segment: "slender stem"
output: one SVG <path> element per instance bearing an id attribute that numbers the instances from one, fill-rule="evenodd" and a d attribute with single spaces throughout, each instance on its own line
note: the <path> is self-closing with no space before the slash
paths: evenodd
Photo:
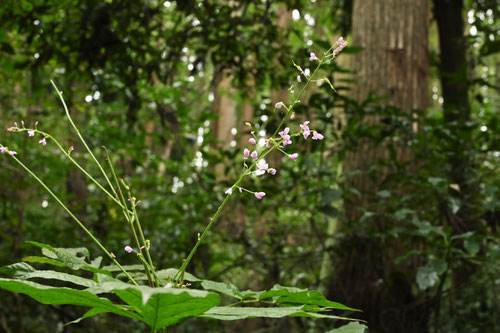
<path id="1" fill-rule="evenodd" d="M 251 166 L 247 168 L 231 188 L 236 188 L 258 163 L 262 159 L 272 151 L 277 148 L 279 149 L 279 145 L 283 142 L 282 138 L 278 143 L 274 138 L 277 134 L 285 122 L 288 120 L 292 113 L 295 105 L 297 104 L 319 69 L 327 57 L 330 48 L 325 54 L 323 58 L 319 60 L 318 64 L 313 73 L 309 77 L 307 81 L 290 107 L 288 108 L 284 106 L 287 111 L 287 113 L 278 126 L 270 139 L 275 144 L 271 147 L 256 160 L 252 164 Z M 189 263 L 214 222 L 218 217 L 226 204 L 229 200 L 231 195 L 229 193 L 218 208 L 201 235 L 193 248 L 175 275 L 173 280 L 177 282 L 182 282 L 183 280 L 185 271 Z"/>
<path id="2" fill-rule="evenodd" d="M 109 252 L 100 242 L 83 224 L 67 207 L 47 185 L 39 178 L 26 166 L 18 159 L 14 156 L 12 156 L 15 161 L 26 171 L 42 185 L 45 189 L 63 208 L 75 221 L 84 231 L 101 249 L 120 269 L 129 279 L 133 283 L 138 286 L 137 282 L 133 279 L 130 275 L 119 263 L 116 259 L 114 255 Z"/>
<path id="3" fill-rule="evenodd" d="M 147 258 L 148 261 L 151 268 L 151 271 L 155 277 L 156 281 L 156 282 L 159 286 L 160 282 L 159 278 L 156 273 L 154 267 L 150 253 L 148 244 L 144 236 L 142 228 L 135 206 L 136 206 L 135 201 L 136 200 L 132 199 L 132 206 L 135 219 L 136 224 L 137 222 L 138 231 L 144 246 Z"/>
<path id="4" fill-rule="evenodd" d="M 124 210 L 126 206 L 122 205 L 122 203 L 112 194 L 107 190 L 92 176 L 75 160 L 73 158 L 62 146 L 53 136 L 45 132 L 35 129 L 20 129 L 19 132 L 33 130 L 38 133 L 42 134 L 46 138 L 48 138 L 54 142 L 65 156 L 81 171 L 90 179 L 104 192 Z"/>
<path id="5" fill-rule="evenodd" d="M 68 108 L 64 99 L 62 95 L 62 91 L 60 91 L 53 80 L 50 80 L 60 99 L 63 105 L 67 118 L 77 134 L 80 140 L 83 144 L 99 168 L 106 180 L 108 184 L 111 188 L 116 196 L 118 196 L 117 195 L 116 191 L 112 185 L 110 180 L 105 172 L 103 168 L 94 155 L 84 139 L 76 125 L 74 123 L 70 115 Z"/>
<path id="6" fill-rule="evenodd" d="M 103 148 L 105 151 L 107 160 L 117 187 L 120 195 L 120 199 L 124 207 L 128 207 L 127 206 L 124 195 L 114 169 L 114 167 L 108 152 L 104 146 Z M 142 258 L 142 252 L 141 245 L 136 232 L 134 224 L 134 218 L 129 213 L 128 208 L 124 208 L 123 211 L 124 215 L 132 230 L 136 243 Z M 147 265 L 143 263 L 148 279 L 149 285 L 153 287 L 153 282 Z"/>
<path id="7" fill-rule="evenodd" d="M 287 109 L 287 113 L 278 126 L 272 136 L 272 138 L 275 137 L 285 122 L 288 120 L 292 113 L 295 105 L 300 101 L 300 99 L 310 84 L 313 78 L 323 63 L 324 59 L 324 56 L 323 58 L 319 60 L 318 64 L 314 71 L 309 77 L 307 81 L 300 91 L 298 96 L 295 99 L 291 106 Z"/>

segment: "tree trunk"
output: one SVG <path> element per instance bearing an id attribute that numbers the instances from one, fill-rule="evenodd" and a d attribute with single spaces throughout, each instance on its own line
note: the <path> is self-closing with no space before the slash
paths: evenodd
<path id="1" fill-rule="evenodd" d="M 428 47 L 429 8 L 427 0 L 355 0 L 353 7 L 353 28 L 352 45 L 361 46 L 364 50 L 352 58 L 351 66 L 357 72 L 356 81 L 351 90 L 350 97 L 360 103 L 364 101 L 372 94 L 385 97 L 377 104 L 394 106 L 409 114 L 415 109 L 425 109 L 428 103 Z M 335 272 L 329 285 L 329 297 L 340 300 L 364 311 L 363 317 L 374 332 L 428 332 L 429 313 L 423 304 L 412 293 L 413 276 L 407 276 L 405 269 L 394 264 L 393 260 L 407 244 L 387 244 L 379 242 L 362 235 L 353 235 L 345 238 L 339 246 L 343 254 L 335 265 Z M 362 194 L 354 200 L 345 200 L 345 209 L 348 220 L 352 221 L 361 217 L 362 212 L 358 207 L 375 202 L 374 194 L 391 170 L 387 168 L 375 171 L 371 170 L 378 160 L 389 160 L 389 150 L 375 142 L 366 140 L 360 142 L 355 151 L 346 153 L 343 168 L 346 176 L 356 170 L 361 173 L 346 180 L 347 187 L 354 187 Z M 408 146 L 400 145 L 395 147 L 397 160 L 409 162 L 413 159 Z M 382 121 L 381 117 L 372 115 L 363 119 L 363 125 L 377 125 Z M 416 121 L 413 125 L 413 131 L 419 130 Z"/>

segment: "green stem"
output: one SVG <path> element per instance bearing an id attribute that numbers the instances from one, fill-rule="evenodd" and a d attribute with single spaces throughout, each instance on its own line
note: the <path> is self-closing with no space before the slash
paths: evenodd
<path id="1" fill-rule="evenodd" d="M 123 209 L 127 206 L 123 206 L 121 202 L 107 190 L 94 178 L 75 160 L 71 156 L 53 136 L 45 132 L 35 129 L 20 129 L 19 132 L 33 130 L 38 133 L 42 135 L 46 138 L 48 138 L 54 142 L 65 156 L 80 170 L 90 179 L 104 192 Z"/>
<path id="2" fill-rule="evenodd" d="M 114 167 L 108 152 L 104 146 L 103 148 L 105 151 L 107 160 L 117 187 L 119 192 L 120 199 L 124 207 L 128 207 L 127 206 L 124 195 L 114 169 Z M 130 215 L 128 208 L 124 208 L 123 212 L 131 228 L 138 248 L 142 256 L 141 244 L 140 243 L 135 229 L 133 216 Z M 148 282 L 151 287 L 153 287 L 153 282 L 148 267 L 143 263 L 148 278 Z"/>
<path id="3" fill-rule="evenodd" d="M 12 156 L 15 161 L 26 171 L 42 185 L 45 189 L 63 208 L 75 221 L 84 231 L 101 249 L 120 269 L 129 279 L 133 283 L 138 286 L 137 282 L 133 279 L 130 275 L 119 263 L 116 259 L 114 255 L 109 252 L 108 251 L 83 224 L 66 206 L 48 186 L 39 178 L 26 166 L 18 159 L 14 156 Z"/>
<path id="4" fill-rule="evenodd" d="M 70 115 L 69 110 L 62 95 L 62 91 L 60 91 L 53 80 L 50 80 L 51 83 L 59 96 L 60 99 L 63 105 L 67 118 L 77 134 L 77 135 L 89 153 L 92 158 L 99 168 L 106 180 L 108 184 L 113 191 L 116 196 L 118 196 L 117 195 L 116 191 L 112 185 L 110 180 L 105 172 L 103 168 L 94 155 L 84 139 L 76 125 L 74 123 Z"/>
<path id="5" fill-rule="evenodd" d="M 149 247 L 144 236 L 142 228 L 135 206 L 136 206 L 135 201 L 136 200 L 132 199 L 132 206 L 135 219 L 136 222 L 138 227 L 139 234 L 143 243 L 148 261 L 152 271 L 151 271 L 155 278 L 157 284 L 159 287 L 160 281 L 160 280 L 156 273 L 152 260 L 149 249 Z"/>

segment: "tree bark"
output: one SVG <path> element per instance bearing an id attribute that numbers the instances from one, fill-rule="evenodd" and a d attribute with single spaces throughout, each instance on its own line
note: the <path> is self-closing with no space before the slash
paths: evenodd
<path id="1" fill-rule="evenodd" d="M 429 8 L 427 0 L 355 0 L 353 7 L 352 45 L 361 46 L 364 50 L 353 57 L 351 64 L 357 75 L 349 97 L 360 104 L 372 94 L 384 98 L 377 102 L 379 106 L 394 106 L 411 115 L 415 109 L 425 109 L 428 104 L 428 47 Z M 422 302 L 413 295 L 412 286 L 414 276 L 407 276 L 404 268 L 394 264 L 394 260 L 409 244 L 395 244 L 381 243 L 363 235 L 350 235 L 344 239 L 338 248 L 341 252 L 339 262 L 334 264 L 336 270 L 329 287 L 329 297 L 343 301 L 351 306 L 362 309 L 371 329 L 375 332 L 397 332 L 420 333 L 428 331 L 429 313 Z M 362 171 L 356 176 L 350 177 L 346 182 L 346 186 L 356 189 L 362 194 L 354 200 L 345 199 L 345 210 L 348 221 L 354 221 L 361 217 L 362 212 L 359 207 L 376 201 L 374 194 L 391 171 L 387 168 L 372 170 L 378 160 L 389 160 L 389 150 L 377 142 L 365 140 L 360 142 L 354 151 L 346 153 L 343 168 L 345 174 Z M 411 162 L 412 156 L 408 147 L 402 144 L 395 147 L 397 161 Z M 362 120 L 363 125 L 373 126 L 379 124 L 383 120 L 380 116 L 370 115 Z M 387 226 L 387 221 L 379 221 L 379 230 Z M 412 125 L 413 132 L 418 130 L 417 120 Z"/>

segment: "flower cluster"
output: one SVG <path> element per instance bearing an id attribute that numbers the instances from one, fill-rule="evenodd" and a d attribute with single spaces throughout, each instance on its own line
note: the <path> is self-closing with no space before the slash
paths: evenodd
<path id="1" fill-rule="evenodd" d="M 287 127 L 283 130 L 278 132 L 279 136 L 278 138 L 270 138 L 266 140 L 266 148 L 270 148 L 274 145 L 276 145 L 277 149 L 294 161 L 298 160 L 299 154 L 297 153 L 288 154 L 281 149 L 293 143 L 291 139 L 292 136 L 298 136 L 303 135 L 304 139 L 307 139 L 312 133 L 312 140 L 321 140 L 324 138 L 322 134 L 309 128 L 310 121 L 306 121 L 300 125 L 301 131 L 294 134 L 290 134 L 290 128 Z M 257 175 L 262 175 L 266 173 L 273 175 L 277 173 L 277 169 L 269 167 L 269 164 L 263 159 L 266 154 L 262 154 L 259 156 L 257 149 L 251 150 L 244 147 L 243 154 L 244 161 L 251 157 L 254 162 L 251 166 L 255 166 L 256 170 L 252 172 L 247 171 L 247 175 L 253 173 Z M 256 192 L 248 190 L 235 184 L 224 192 L 227 195 L 232 195 L 234 187 L 235 188 L 239 189 L 240 193 L 244 191 L 251 193 L 258 199 L 262 199 L 266 194 L 265 192 Z M 251 137 L 248 142 L 253 145 L 257 145 L 257 140 L 253 137 Z M 284 105 L 282 101 L 275 104 L 275 108 L 280 108 Z M 249 167 L 245 164 L 244 164 L 247 168 Z M 252 126 L 249 123 L 248 126 Z"/>

